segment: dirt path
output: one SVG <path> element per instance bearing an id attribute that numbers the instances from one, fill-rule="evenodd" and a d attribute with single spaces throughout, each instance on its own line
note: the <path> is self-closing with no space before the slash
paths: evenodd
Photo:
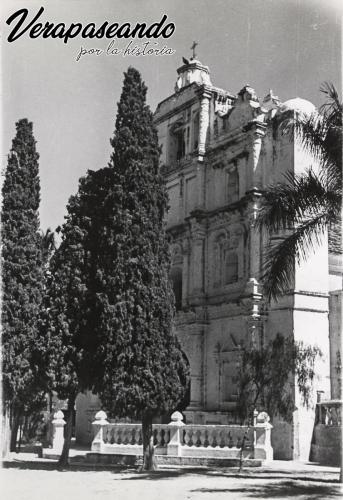
<path id="1" fill-rule="evenodd" d="M 83 468 L 64 471 L 53 470 L 53 464 L 43 464 L 39 466 L 22 466 L 0 470 L 0 488 L 2 500 L 141 500 L 212 500 L 272 499 L 328 500 L 341 498 L 341 490 L 335 479 L 318 477 L 316 481 L 306 476 L 286 477 L 282 474 L 244 471 L 240 474 L 234 471 L 178 470 L 166 470 L 149 474 L 126 470 L 87 470 Z"/>

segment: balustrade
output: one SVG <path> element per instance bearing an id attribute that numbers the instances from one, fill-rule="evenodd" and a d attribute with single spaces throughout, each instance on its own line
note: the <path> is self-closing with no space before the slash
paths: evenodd
<path id="1" fill-rule="evenodd" d="M 182 422 L 183 418 L 182 414 L 174 411 L 170 424 L 153 424 L 153 440 L 155 448 L 157 454 L 161 454 L 177 456 L 210 457 L 239 457 L 242 452 L 246 457 L 266 459 L 272 459 L 273 451 L 270 444 L 270 432 L 272 427 L 266 413 L 255 413 L 254 426 L 224 425 L 200 425 L 190 424 L 186 425 Z M 120 423 L 108 423 L 105 412 L 98 412 L 93 423 L 95 431 L 95 437 L 92 443 L 92 450 L 99 453 L 122 454 L 142 454 L 142 433 L 140 424 Z"/>
<path id="2" fill-rule="evenodd" d="M 342 422 L 342 401 L 336 400 L 332 400 L 330 401 L 325 401 L 317 403 L 317 407 L 316 424 L 322 424 L 328 426 L 341 426 Z"/>

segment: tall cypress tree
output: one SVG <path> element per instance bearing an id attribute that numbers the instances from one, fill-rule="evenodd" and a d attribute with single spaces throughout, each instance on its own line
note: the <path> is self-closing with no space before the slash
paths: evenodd
<path id="1" fill-rule="evenodd" d="M 16 124 L 16 133 L 8 158 L 8 162 L 2 189 L 2 223 L 1 228 L 2 250 L 2 309 L 1 313 L 2 329 L 2 368 L 4 409 L 10 422 L 11 432 L 10 449 L 15 450 L 16 438 L 20 417 L 27 408 L 43 390 L 44 368 L 37 348 L 39 335 L 39 320 L 44 286 L 41 243 L 41 237 L 39 231 L 39 220 L 40 188 L 38 158 L 32 124 L 26 119 L 21 119 Z"/>
<path id="2" fill-rule="evenodd" d="M 108 185 L 108 168 L 95 172 L 89 171 L 86 176 L 80 179 L 78 193 L 70 198 L 67 208 L 67 215 L 61 231 L 62 240 L 60 245 L 51 257 L 49 267 L 50 278 L 49 280 L 46 325 L 49 341 L 49 371 L 52 389 L 63 399 L 67 399 L 68 413 L 64 444 L 59 464 L 67 466 L 72 432 L 72 417 L 77 394 L 88 389 L 96 391 L 102 376 L 102 364 L 97 364 L 98 340 L 102 294 L 101 263 L 105 256 L 101 254 L 101 240 L 104 187 Z"/>
<path id="3" fill-rule="evenodd" d="M 104 372 L 100 395 L 104 403 L 116 416 L 128 416 L 142 421 L 144 468 L 149 469 L 154 468 L 154 452 L 152 440 L 152 421 L 154 417 L 174 410 L 185 394 L 188 378 L 188 370 L 172 326 L 174 307 L 173 292 L 168 278 L 169 268 L 169 253 L 164 224 L 164 217 L 167 207 L 167 197 L 164 183 L 159 171 L 159 158 L 160 150 L 151 112 L 146 103 L 146 88 L 138 71 L 129 67 L 125 77 L 117 114 L 115 132 L 110 144 L 114 149 L 109 166 L 111 177 L 104 205 L 104 231 L 100 243 L 102 255 L 107 257 L 101 262 L 102 270 L 102 322 L 98 334 L 103 336 L 101 355 Z"/>

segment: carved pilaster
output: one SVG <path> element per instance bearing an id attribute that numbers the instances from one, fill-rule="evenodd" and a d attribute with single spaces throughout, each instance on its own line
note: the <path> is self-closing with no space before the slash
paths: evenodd
<path id="1" fill-rule="evenodd" d="M 182 306 L 185 307 L 188 305 L 188 299 L 190 288 L 190 245 L 189 238 L 184 238 L 182 243 L 183 263 L 182 286 Z"/>
<path id="2" fill-rule="evenodd" d="M 241 300 L 241 305 L 244 311 L 247 328 L 248 342 L 255 347 L 260 347 L 263 343 L 263 326 L 264 318 L 262 308 L 263 305 L 262 300 L 262 295 L 260 292 L 260 287 L 257 281 L 252 277 L 248 282 L 245 291 L 244 296 Z"/>
<path id="3" fill-rule="evenodd" d="M 201 101 L 200 105 L 199 126 L 199 139 L 198 143 L 199 143 L 198 150 L 199 158 L 198 156 L 199 161 L 202 161 L 206 150 L 206 142 L 209 123 L 209 108 L 211 96 L 211 92 L 206 88 L 201 90 Z"/>
<path id="4" fill-rule="evenodd" d="M 258 120 L 252 120 L 248 125 L 245 130 L 249 130 L 250 138 L 251 161 L 250 166 L 248 180 L 248 190 L 251 190 L 255 188 L 262 188 L 262 171 L 261 158 L 262 142 L 264 135 L 265 137 L 266 125 Z"/>
<path id="5" fill-rule="evenodd" d="M 205 245 L 204 245 L 206 233 L 205 227 L 200 223 L 193 220 L 191 224 L 192 250 L 192 283 L 193 281 L 192 292 L 195 293 L 203 293 L 204 289 L 204 253 Z"/>
<path id="6" fill-rule="evenodd" d="M 260 277 L 261 265 L 262 251 L 261 244 L 262 240 L 261 235 L 261 229 L 256 226 L 256 222 L 258 211 L 260 207 L 261 193 L 257 192 L 251 194 L 252 198 L 248 208 L 248 218 L 250 229 L 249 261 L 249 277 L 259 281 Z"/>

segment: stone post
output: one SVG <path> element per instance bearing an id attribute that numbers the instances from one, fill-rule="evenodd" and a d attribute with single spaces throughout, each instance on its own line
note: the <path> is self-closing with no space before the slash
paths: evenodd
<path id="1" fill-rule="evenodd" d="M 63 412 L 60 410 L 54 413 L 54 417 L 52 421 L 52 449 L 58 453 L 61 453 L 63 448 L 64 440 L 64 427 L 66 424 Z"/>
<path id="2" fill-rule="evenodd" d="M 108 425 L 107 416 L 105 412 L 101 410 L 97 412 L 95 416 L 95 420 L 92 424 L 94 427 L 94 438 L 92 442 L 91 449 L 91 451 L 100 453 L 103 451 L 104 445 L 105 444 L 103 438 L 103 428 Z"/>
<path id="3" fill-rule="evenodd" d="M 268 461 L 273 460 L 273 449 L 271 445 L 271 430 L 273 427 L 269 422 L 270 418 L 266 412 L 261 412 L 256 416 L 254 411 L 254 458 Z"/>
<path id="4" fill-rule="evenodd" d="M 182 422 L 183 418 L 182 414 L 176 410 L 171 416 L 171 422 L 167 425 L 170 429 L 170 440 L 167 446 L 167 455 L 182 456 L 182 449 L 181 428 L 186 425 Z"/>

